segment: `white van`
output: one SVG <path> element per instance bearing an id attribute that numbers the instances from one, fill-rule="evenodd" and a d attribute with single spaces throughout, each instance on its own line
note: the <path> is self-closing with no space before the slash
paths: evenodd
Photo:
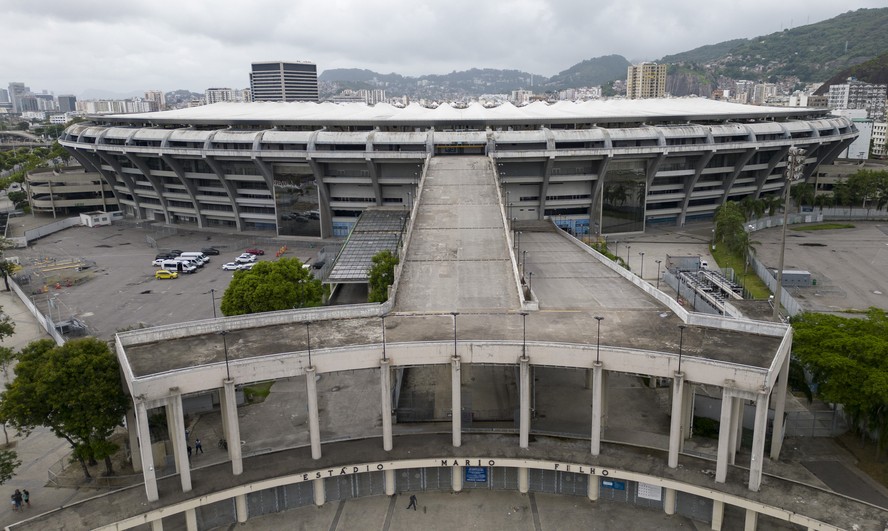
<path id="1" fill-rule="evenodd" d="M 201 267 L 204 264 L 209 262 L 211 260 L 204 253 L 200 252 L 185 252 L 181 254 L 178 257 L 183 258 L 196 259 L 196 261 L 200 262 Z"/>
<path id="2" fill-rule="evenodd" d="M 203 262 L 199 258 L 195 257 L 184 257 L 180 255 L 180 256 L 173 259 L 174 261 L 179 262 L 195 267 L 203 267 Z"/>

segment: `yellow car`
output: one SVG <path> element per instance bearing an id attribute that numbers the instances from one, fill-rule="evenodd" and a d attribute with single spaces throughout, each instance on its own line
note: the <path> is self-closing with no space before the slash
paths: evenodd
<path id="1" fill-rule="evenodd" d="M 174 279 L 178 278 L 178 272 L 173 272 L 166 270 L 161 269 L 155 272 L 155 279 Z"/>

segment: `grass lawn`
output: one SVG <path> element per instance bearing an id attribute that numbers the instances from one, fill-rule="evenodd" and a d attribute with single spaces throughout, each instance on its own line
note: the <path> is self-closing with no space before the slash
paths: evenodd
<path id="1" fill-rule="evenodd" d="M 846 223 L 820 223 L 822 224 L 806 225 L 800 225 L 789 228 L 793 231 L 816 231 L 825 230 L 848 229 L 855 228 L 855 225 Z"/>
<path id="2" fill-rule="evenodd" d="M 267 382 L 261 382 L 243 388 L 244 395 L 247 402 L 252 403 L 262 403 L 267 397 L 274 382 L 272 381 Z"/>
<path id="3" fill-rule="evenodd" d="M 772 294 L 767 287 L 755 273 L 751 266 L 744 275 L 745 264 L 743 259 L 729 253 L 723 249 L 726 246 L 719 246 L 711 252 L 720 269 L 731 268 L 735 271 L 735 282 L 744 286 L 747 290 L 753 299 L 766 299 Z"/>

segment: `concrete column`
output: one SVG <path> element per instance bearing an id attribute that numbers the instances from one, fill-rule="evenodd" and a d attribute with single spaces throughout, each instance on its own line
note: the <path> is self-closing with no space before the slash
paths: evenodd
<path id="1" fill-rule="evenodd" d="M 321 447 L 319 423 L 318 400 L 317 388 L 316 371 L 314 367 L 307 367 L 305 371 L 309 425 L 309 430 L 312 458 L 317 459 L 321 459 Z"/>
<path id="2" fill-rule="evenodd" d="M 453 356 L 451 360 L 452 400 L 451 412 L 452 422 L 452 443 L 454 447 L 461 447 L 461 409 L 461 369 L 459 356 Z"/>
<path id="3" fill-rule="evenodd" d="M 768 416 L 768 400 L 769 394 L 768 390 L 763 389 L 759 393 L 756 400 L 756 408 L 752 450 L 751 455 L 748 488 L 753 491 L 757 491 L 760 489 L 763 470 L 764 450 Z"/>
<path id="4" fill-rule="evenodd" d="M 313 480 L 313 494 L 314 502 L 317 507 L 322 507 L 325 503 L 325 478 L 318 478 Z"/>
<path id="5" fill-rule="evenodd" d="M 675 469 L 678 465 L 678 460 L 682 439 L 682 435 L 683 431 L 682 426 L 683 417 L 682 413 L 684 409 L 683 401 L 684 397 L 684 374 L 679 372 L 675 372 L 672 384 L 672 402 L 670 428 L 668 459 L 668 466 Z M 667 514 L 671 514 L 667 510 Z"/>
<path id="6" fill-rule="evenodd" d="M 529 491 L 529 469 L 525 467 L 520 467 L 522 468 L 518 468 L 518 484 L 520 493 L 525 494 Z"/>
<path id="7" fill-rule="evenodd" d="M 193 508 L 185 511 L 186 527 L 187 531 L 198 531 L 196 512 Z"/>
<path id="8" fill-rule="evenodd" d="M 464 467 L 460 466 L 453 466 L 452 469 L 452 488 L 453 492 L 461 492 L 463 488 L 464 474 Z"/>
<path id="9" fill-rule="evenodd" d="M 395 494 L 395 471 L 391 469 L 386 469 L 388 470 L 384 470 L 384 487 L 386 495 L 391 496 Z"/>
<path id="10" fill-rule="evenodd" d="M 715 531 L 721 531 L 723 523 L 724 517 L 724 502 L 717 500 L 713 500 L 712 514 L 711 525 L 711 529 Z"/>
<path id="11" fill-rule="evenodd" d="M 728 454 L 729 464 L 735 464 L 737 452 L 741 445 L 742 441 L 742 432 L 743 418 L 744 400 L 740 398 L 735 397 L 731 399 L 732 415 L 732 421 L 730 425 Z"/>
<path id="12" fill-rule="evenodd" d="M 380 360 L 381 407 L 382 411 L 383 439 L 383 446 L 385 451 L 391 451 L 393 446 L 392 441 L 392 420 L 391 373 L 389 360 Z"/>
<path id="13" fill-rule="evenodd" d="M 240 475 L 243 471 L 242 447 L 240 443 L 241 439 L 239 427 L 239 419 L 237 413 L 237 404 L 235 387 L 235 383 L 233 379 L 227 379 L 223 381 L 223 391 L 221 395 L 221 404 L 224 436 L 228 444 L 228 455 L 231 462 L 233 475 Z"/>
<path id="14" fill-rule="evenodd" d="M 598 501 L 600 494 L 600 480 L 599 476 L 593 475 L 588 475 L 587 495 L 590 501 Z"/>
<path id="15" fill-rule="evenodd" d="M 150 438 L 148 418 L 147 417 L 147 408 L 144 402 L 138 400 L 135 404 L 136 414 L 136 424 L 139 440 L 138 450 L 143 464 L 143 475 L 147 499 L 149 501 L 157 501 L 159 497 L 157 486 L 156 476 Z"/>
<path id="16" fill-rule="evenodd" d="M 758 513 L 751 509 L 747 509 L 744 527 L 744 531 L 756 531 L 757 525 Z"/>
<path id="17" fill-rule="evenodd" d="M 663 488 L 664 498 L 664 511 L 667 515 L 671 515 L 675 514 L 676 508 L 676 499 L 677 501 L 676 490 L 668 488 Z"/>
<path id="18" fill-rule="evenodd" d="M 520 421 L 519 425 L 520 443 L 520 448 L 528 448 L 529 444 L 529 435 L 531 415 L 531 389 L 529 357 L 523 357 L 519 359 L 520 367 L 520 404 L 519 409 Z"/>
<path id="19" fill-rule="evenodd" d="M 163 527 L 162 520 L 160 519 L 150 521 L 151 531 L 163 531 Z"/>
<path id="20" fill-rule="evenodd" d="M 682 413 L 683 420 L 682 429 L 682 446 L 681 450 L 683 450 L 684 440 L 691 439 L 693 432 L 693 426 L 695 403 L 695 386 L 691 383 L 685 383 L 684 388 L 684 393 L 683 402 L 684 410 Z"/>
<path id="21" fill-rule="evenodd" d="M 772 392 L 771 398 L 774 406 L 774 416 L 770 454 L 771 459 L 775 461 L 778 460 L 785 434 L 784 427 L 784 416 L 787 392 L 788 375 L 790 364 L 790 356 L 787 355 L 780 371 L 776 387 Z"/>
<path id="22" fill-rule="evenodd" d="M 718 444 L 716 471 L 716 482 L 725 483 L 729 461 L 729 453 L 732 417 L 732 401 L 733 397 L 729 394 L 729 389 L 724 388 L 722 398 Z"/>
<path id="23" fill-rule="evenodd" d="M 247 522 L 248 518 L 248 507 L 247 502 L 246 495 L 235 496 L 236 519 L 238 523 L 243 523 Z"/>
<path id="24" fill-rule="evenodd" d="M 190 459 L 187 453 L 187 443 L 185 433 L 184 416 L 181 395 L 177 390 L 173 395 L 167 398 L 167 403 L 165 407 L 168 427 L 168 431 L 170 435 L 173 450 L 176 469 L 179 474 L 183 492 L 188 492 L 192 489 L 190 470 Z"/>
<path id="25" fill-rule="evenodd" d="M 608 425 L 608 416 L 609 404 L 607 391 L 608 389 L 609 373 L 605 371 L 602 375 L 601 382 L 602 391 L 601 398 L 602 407 L 601 408 L 601 427 L 605 429 Z"/>
<path id="26" fill-rule="evenodd" d="M 136 472 L 142 472 L 142 464 L 141 453 L 139 450 L 139 441 L 136 417 L 134 409 L 127 409 L 126 416 L 125 415 L 128 434 L 128 440 L 130 448 L 133 470 Z"/>
<path id="27" fill-rule="evenodd" d="M 600 362 L 596 362 L 593 368 L 593 386 L 592 415 L 591 442 L 591 454 L 595 456 L 599 455 L 600 451 L 602 427 L 602 416 L 604 397 L 605 392 L 603 382 L 603 367 Z"/>

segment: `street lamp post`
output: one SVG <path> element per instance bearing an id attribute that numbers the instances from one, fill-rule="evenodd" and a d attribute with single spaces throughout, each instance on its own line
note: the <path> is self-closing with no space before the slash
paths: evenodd
<path id="1" fill-rule="evenodd" d="M 659 289 L 660 273 L 660 265 L 662 261 L 663 260 L 655 260 L 656 264 L 657 262 L 657 274 L 656 285 L 656 289 Z"/>
<path id="2" fill-rule="evenodd" d="M 791 183 L 801 178 L 804 168 L 805 150 L 794 146 L 789 148 L 787 157 L 786 178 L 784 201 L 784 214 L 781 243 L 774 299 L 773 314 L 773 319 L 778 319 L 782 293 L 782 286 L 785 252 L 787 226 L 788 222 L 789 203 Z"/>
<path id="3" fill-rule="evenodd" d="M 528 272 L 528 290 L 530 293 L 531 299 L 532 297 L 532 280 L 533 272 L 531 271 L 532 272 Z"/>
<path id="4" fill-rule="evenodd" d="M 227 380 L 231 380 L 229 364 L 229 360 L 227 346 L 227 341 L 226 337 L 229 332 L 224 330 L 219 332 L 222 337 L 223 341 L 223 345 L 224 355 L 226 367 Z"/>
<path id="5" fill-rule="evenodd" d="M 451 312 L 452 317 L 453 321 L 452 320 L 453 328 L 453 356 L 456 357 L 457 355 L 457 317 L 459 314 L 459 312 Z"/>
<path id="6" fill-rule="evenodd" d="M 682 324 L 679 325 L 680 333 L 679 356 L 678 363 L 678 368 L 677 372 L 681 374 L 682 349 L 683 351 L 683 333 L 687 325 Z"/>
<path id="7" fill-rule="evenodd" d="M 644 257 L 645 253 L 642 251 L 643 252 L 639 252 L 641 258 L 640 277 L 643 281 L 643 273 L 644 261 Z"/>
<path id="8" fill-rule="evenodd" d="M 526 318 L 528 314 L 527 312 L 519 312 L 522 317 L 523 327 L 523 335 L 522 358 L 527 358 L 526 343 Z"/>
<path id="9" fill-rule="evenodd" d="M 600 363 L 600 331 L 601 321 L 605 318 L 600 316 L 595 316 L 597 323 L 597 331 L 596 354 L 596 364 Z"/>
<path id="10" fill-rule="evenodd" d="M 525 251 L 522 251 L 522 260 L 521 275 L 523 279 L 523 277 L 526 270 L 526 262 L 527 250 L 523 250 Z"/>
<path id="11" fill-rule="evenodd" d="M 216 319 L 217 315 L 216 316 L 215 297 L 215 287 L 210 289 L 212 300 L 213 318 Z"/>
<path id="12" fill-rule="evenodd" d="M 310 326 L 310 322 L 305 322 L 306 328 L 307 341 L 307 345 L 308 361 L 309 367 L 312 367 L 311 354 L 311 345 Z"/>
<path id="13" fill-rule="evenodd" d="M 631 247 L 631 245 L 627 245 L 627 255 L 626 264 L 627 268 L 630 268 L 629 263 Z"/>
<path id="14" fill-rule="evenodd" d="M 382 325 L 382 332 L 383 354 L 383 360 L 385 361 L 387 360 L 386 349 L 385 323 L 385 315 L 381 315 Z"/>

